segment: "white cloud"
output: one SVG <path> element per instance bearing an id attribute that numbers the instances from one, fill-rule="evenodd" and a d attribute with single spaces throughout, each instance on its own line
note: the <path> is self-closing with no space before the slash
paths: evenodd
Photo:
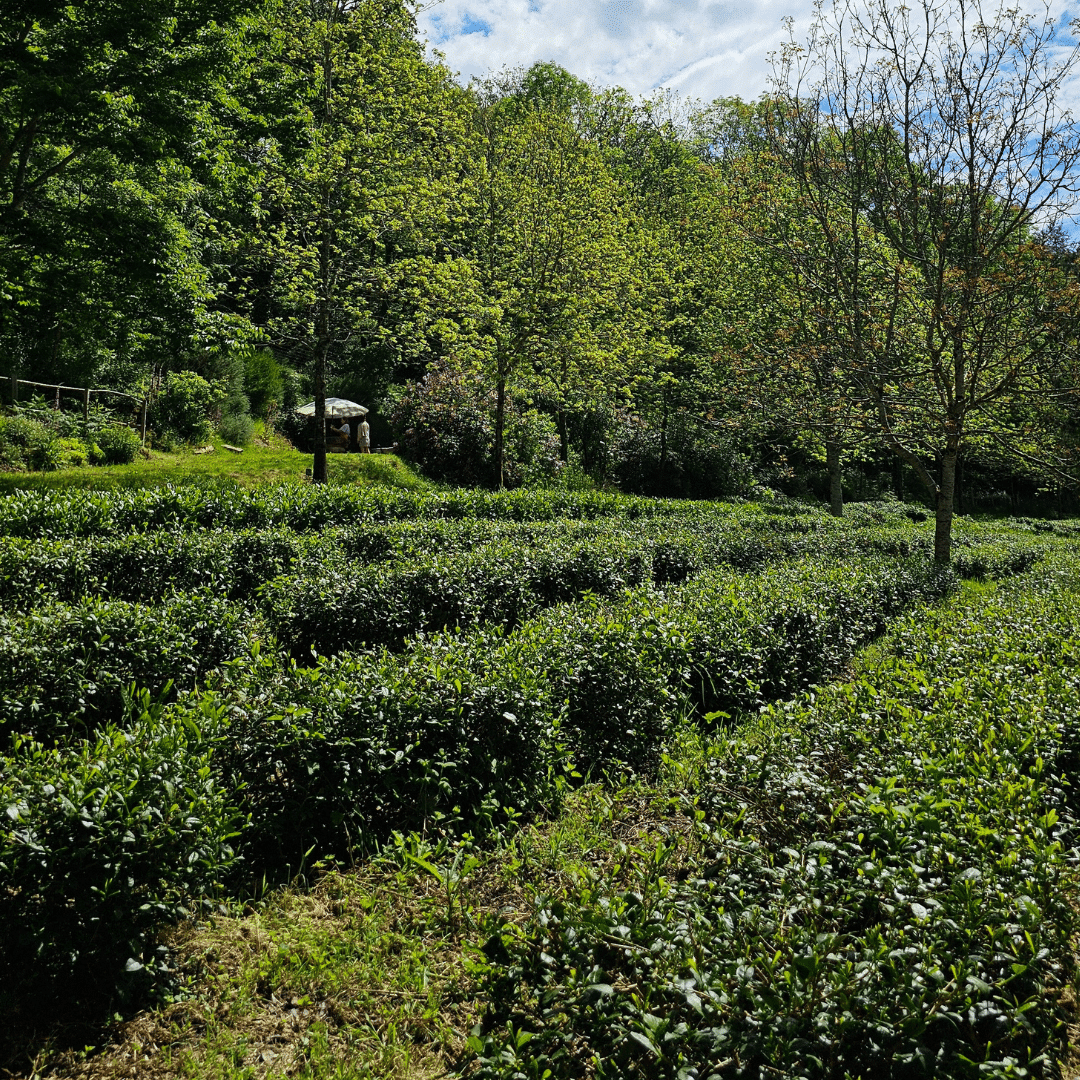
<path id="1" fill-rule="evenodd" d="M 805 23 L 811 9 L 810 0 L 795 0 L 782 6 L 758 0 L 739 3 L 734 0 L 445 0 L 420 12 L 420 33 L 445 55 L 450 67 L 465 80 L 505 66 L 528 65 L 539 60 L 550 60 L 599 85 L 620 85 L 638 95 L 662 86 L 708 100 L 725 94 L 753 98 L 767 89 L 768 54 L 783 38 L 782 18 L 788 14 Z"/>
<path id="2" fill-rule="evenodd" d="M 784 0 L 780 4 L 759 0 L 487 0 L 443 0 L 429 5 L 419 16 L 421 34 L 444 55 L 451 69 L 460 73 L 463 81 L 499 68 L 549 60 L 598 85 L 620 85 L 632 93 L 643 94 L 658 87 L 670 87 L 683 94 L 706 100 L 734 94 L 751 100 L 768 89 L 769 53 L 778 48 L 785 35 L 783 19 L 793 17 L 797 31 L 806 29 L 812 12 L 812 0 Z M 1065 0 L 1052 0 L 1052 12 L 1059 16 L 1067 10 Z"/>

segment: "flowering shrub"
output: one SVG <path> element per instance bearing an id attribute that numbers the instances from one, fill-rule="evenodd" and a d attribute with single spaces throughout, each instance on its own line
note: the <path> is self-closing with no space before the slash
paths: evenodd
<path id="1" fill-rule="evenodd" d="M 490 486 L 494 483 L 495 391 L 472 373 L 459 370 L 446 360 L 432 366 L 424 380 L 401 387 L 388 404 L 388 414 L 403 453 L 434 480 L 466 486 Z M 558 452 L 558 437 L 551 419 L 538 412 L 521 406 L 512 396 L 507 396 L 504 441 L 504 480 L 511 488 L 555 476 L 561 467 Z"/>

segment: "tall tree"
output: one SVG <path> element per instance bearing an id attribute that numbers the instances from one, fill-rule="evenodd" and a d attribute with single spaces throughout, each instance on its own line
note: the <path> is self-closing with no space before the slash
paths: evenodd
<path id="1" fill-rule="evenodd" d="M 1078 47 L 1060 47 L 1055 23 L 1003 8 L 988 13 L 979 0 L 923 0 L 900 8 L 881 0 L 837 0 L 818 9 L 806 44 L 790 40 L 778 61 L 775 80 L 784 107 L 775 110 L 770 144 L 799 186 L 802 208 L 820 230 L 827 258 L 815 287 L 845 309 L 849 343 L 841 359 L 880 440 L 913 467 L 936 505 L 935 559 L 949 562 L 957 463 L 965 440 L 978 434 L 1022 454 L 1030 411 L 1023 402 L 1075 393 L 1073 324 L 1076 290 L 1030 233 L 1071 208 L 1078 181 L 1080 127 L 1062 107 L 1061 89 L 1080 58 Z M 914 313 L 922 327 L 918 338 L 904 331 Z"/>
<path id="2" fill-rule="evenodd" d="M 426 61 L 409 8 L 399 0 L 286 0 L 270 26 L 269 61 L 253 73 L 258 101 L 271 103 L 262 132 L 257 121 L 247 124 L 248 156 L 256 162 L 254 212 L 259 219 L 255 261 L 274 299 L 267 315 L 271 341 L 310 364 L 315 386 L 315 443 L 313 479 L 326 482 L 325 404 L 327 376 L 333 357 L 362 340 L 377 340 L 386 333 L 376 317 L 377 309 L 402 281 L 406 254 L 429 256 L 452 205 L 450 165 L 456 152 L 455 122 L 457 94 L 444 67 Z"/>
<path id="3" fill-rule="evenodd" d="M 118 317 L 113 323 L 136 324 L 134 335 L 154 336 L 150 318 L 139 318 L 149 307 L 161 326 L 173 320 L 176 299 L 190 286 L 157 288 L 173 268 L 193 266 L 184 249 L 183 195 L 189 179 L 172 164 L 188 158 L 201 106 L 234 54 L 237 24 L 260 0 L 150 0 L 133 6 L 102 0 L 73 4 L 50 0 L 12 0 L 0 7 L 0 333 L 10 354 L 25 353 L 27 364 L 62 367 L 56 358 L 65 337 L 99 337 L 103 350 L 118 344 L 101 317 L 110 307 Z M 132 243 L 125 233 L 145 236 L 145 243 Z M 113 296 L 104 297 L 104 282 L 111 282 Z"/>
<path id="4" fill-rule="evenodd" d="M 617 186 L 599 151 L 578 130 L 564 101 L 505 91 L 496 81 L 477 88 L 474 121 L 476 145 L 467 182 L 469 216 L 467 240 L 474 300 L 470 334 L 463 334 L 457 350 L 462 358 L 474 361 L 494 384 L 496 395 L 494 483 L 503 486 L 503 449 L 507 392 L 514 377 L 539 377 L 564 407 L 576 389 L 616 380 L 624 356 L 627 298 L 634 288 L 636 218 L 619 200 Z M 546 92 L 558 81 L 537 80 Z"/>

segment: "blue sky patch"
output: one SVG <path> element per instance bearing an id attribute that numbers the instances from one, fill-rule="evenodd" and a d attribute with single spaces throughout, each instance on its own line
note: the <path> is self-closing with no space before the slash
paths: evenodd
<path id="1" fill-rule="evenodd" d="M 489 23 L 475 17 L 470 12 L 466 11 L 464 15 L 462 23 L 461 34 L 465 35 L 472 34 L 481 34 L 487 37 L 491 31 L 491 27 Z"/>

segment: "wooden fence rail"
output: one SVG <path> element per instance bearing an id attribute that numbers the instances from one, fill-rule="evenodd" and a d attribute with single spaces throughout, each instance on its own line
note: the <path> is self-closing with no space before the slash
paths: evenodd
<path id="1" fill-rule="evenodd" d="M 10 377 L 11 401 L 13 405 L 18 403 L 19 386 L 25 386 L 41 390 L 55 391 L 58 397 L 60 393 L 75 393 L 81 396 L 83 404 L 84 423 L 88 422 L 90 399 L 91 395 L 110 395 L 127 399 L 141 405 L 141 437 L 144 444 L 146 439 L 148 402 L 146 398 L 141 398 L 115 390 L 71 387 L 60 384 L 47 384 Z"/>

